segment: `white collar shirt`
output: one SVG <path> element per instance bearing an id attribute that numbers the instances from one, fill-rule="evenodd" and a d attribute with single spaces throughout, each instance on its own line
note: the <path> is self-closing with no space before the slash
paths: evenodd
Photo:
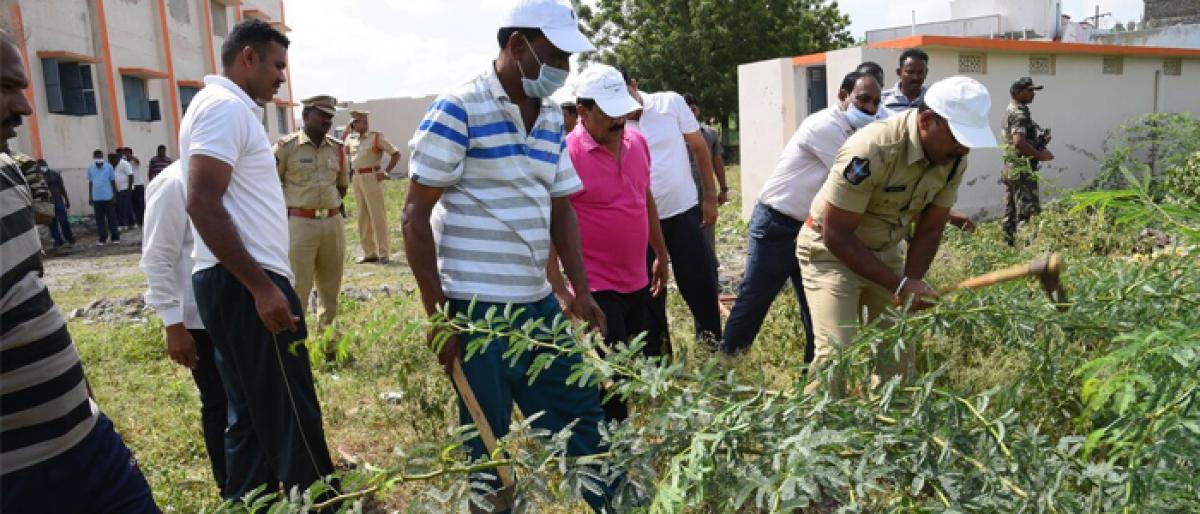
<path id="1" fill-rule="evenodd" d="M 759 197 L 760 202 L 800 222 L 805 222 L 814 198 L 821 188 L 833 165 L 840 147 L 854 131 L 840 107 L 835 105 L 808 116 L 801 124 L 785 146 L 775 169 L 765 182 Z"/>

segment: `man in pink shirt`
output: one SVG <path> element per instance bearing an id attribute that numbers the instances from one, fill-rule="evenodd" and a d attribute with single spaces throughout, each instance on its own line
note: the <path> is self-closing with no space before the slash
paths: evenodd
<path id="1" fill-rule="evenodd" d="M 606 316 L 605 340 L 609 345 L 630 340 L 646 330 L 646 315 L 651 295 L 663 294 L 669 276 L 669 260 L 650 186 L 650 152 L 644 137 L 635 130 L 625 130 L 625 116 L 641 107 L 629 94 L 620 72 L 609 66 L 594 63 L 581 76 L 577 91 L 578 125 L 566 138 L 568 152 L 584 189 L 569 197 L 578 220 L 584 263 L 592 295 Z M 548 268 L 548 278 L 564 309 L 573 303 L 553 251 Z M 615 397 L 604 405 L 608 419 L 622 420 L 628 417 L 627 406 Z M 645 271 L 646 249 L 648 245 L 656 254 L 652 285 Z"/>

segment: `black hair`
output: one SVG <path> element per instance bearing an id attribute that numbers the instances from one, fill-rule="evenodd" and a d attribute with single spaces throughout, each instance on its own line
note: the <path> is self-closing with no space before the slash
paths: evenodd
<path id="1" fill-rule="evenodd" d="M 927 66 L 930 58 L 926 52 L 919 48 L 908 48 L 900 55 L 899 62 L 899 66 L 903 67 L 906 61 L 911 58 L 922 60 Z"/>
<path id="2" fill-rule="evenodd" d="M 156 150 L 166 150 L 166 146 L 161 144 L 159 145 L 158 145 Z"/>
<path id="3" fill-rule="evenodd" d="M 543 32 L 539 29 L 535 28 L 511 27 L 500 28 L 497 34 L 498 45 L 502 49 L 506 47 L 507 42 L 511 37 L 514 32 L 522 34 L 525 38 L 531 42 L 537 39 L 545 37 Z"/>
<path id="4" fill-rule="evenodd" d="M 96 149 L 93 153 L 93 158 L 94 158 L 98 156 L 104 157 L 104 153 L 101 149 Z"/>
<path id="5" fill-rule="evenodd" d="M 586 108 L 590 110 L 595 108 L 596 106 L 594 99 L 586 98 L 576 98 L 575 102 L 577 106 L 581 106 Z"/>
<path id="6" fill-rule="evenodd" d="M 873 76 L 869 74 L 857 71 L 853 71 L 846 74 L 843 79 L 839 88 L 839 91 L 844 91 L 848 93 L 852 92 L 858 80 L 865 76 Z"/>
<path id="7" fill-rule="evenodd" d="M 867 61 L 860 64 L 855 71 L 869 74 L 876 78 L 877 82 L 882 86 L 884 82 L 885 73 L 882 67 L 877 63 L 873 61 Z"/>
<path id="8" fill-rule="evenodd" d="M 281 32 L 266 22 L 255 18 L 247 18 L 233 27 L 221 49 L 221 57 L 222 65 L 226 67 L 231 66 L 240 52 L 247 46 L 251 47 L 258 55 L 262 56 L 271 42 L 275 42 L 288 49 L 291 41 Z"/>
<path id="9" fill-rule="evenodd" d="M 683 95 L 685 102 L 688 106 L 698 106 L 698 103 L 695 97 L 692 94 L 688 93 Z"/>

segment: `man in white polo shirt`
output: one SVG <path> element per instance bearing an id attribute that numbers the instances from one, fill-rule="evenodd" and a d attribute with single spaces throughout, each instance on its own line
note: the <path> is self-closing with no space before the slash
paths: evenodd
<path id="1" fill-rule="evenodd" d="M 188 208 L 195 232 L 193 287 L 200 316 L 214 343 L 217 365 L 228 396 L 228 427 L 226 431 L 226 499 L 240 499 L 263 486 L 266 493 L 298 487 L 302 490 L 333 471 L 326 444 L 306 347 L 300 343 L 307 337 L 301 304 L 292 287 L 294 278 L 289 265 L 289 237 L 286 205 L 270 144 L 261 121 L 262 105 L 271 99 L 285 79 L 288 39 L 267 23 L 251 18 L 236 25 L 222 47 L 222 75 L 205 77 L 206 87 L 195 96 L 182 123 L 179 137 Z"/>
<path id="2" fill-rule="evenodd" d="M 717 217 L 717 194 L 713 173 L 700 173 L 702 198 L 698 196 L 687 149 L 694 153 L 698 169 L 707 170 L 712 169 L 708 145 L 700 131 L 700 125 L 683 97 L 672 91 L 645 93 L 638 91 L 636 80 L 621 70 L 631 94 L 643 106 L 642 110 L 630 115 L 628 125 L 643 134 L 650 148 L 652 165 L 652 190 L 677 285 L 694 318 L 694 328 L 697 339 L 715 345 L 721 340 L 721 324 L 718 294 L 717 260 L 713 250 L 705 243 L 704 228 L 715 224 Z M 666 310 L 667 294 L 652 299 L 648 322 L 648 344 L 663 353 L 670 353 L 670 333 Z M 647 274 L 653 276 L 654 253 L 647 250 Z"/>
<path id="3" fill-rule="evenodd" d="M 514 328 L 535 322 L 531 336 L 565 346 L 573 345 L 570 334 L 549 330 L 563 313 L 547 279 L 546 268 L 552 241 L 576 295 L 568 309 L 592 327 L 604 332 L 605 318 L 590 289 L 581 254 L 579 228 L 568 196 L 582 188 L 566 149 L 562 110 L 549 96 L 562 86 L 569 72 L 569 54 L 595 50 L 578 29 L 574 11 L 565 0 L 523 0 L 508 12 L 498 31 L 499 55 L 482 75 L 436 98 L 411 139 L 410 182 L 403 213 L 404 248 L 429 316 L 443 311 L 487 325 L 490 310 L 516 313 Z M 528 417 L 541 412 L 532 424 L 555 434 L 575 421 L 567 448 L 572 456 L 605 451 L 598 428 L 604 417 L 598 387 L 568 383 L 579 355 L 556 355 L 543 369 L 535 351 L 510 356 L 507 336 L 485 341 L 461 366 L 492 430 L 498 438 L 508 433 L 514 400 Z M 439 350 L 438 360 L 449 370 L 472 342 L 488 338 L 487 334 L 450 334 Z M 585 491 L 584 498 L 597 512 L 606 506 L 613 487 L 608 482 Z M 487 455 L 477 437 L 467 443 L 474 457 Z M 460 421 L 471 424 L 469 412 L 460 400 Z"/>
<path id="4" fill-rule="evenodd" d="M 738 354 L 749 350 L 773 301 L 785 283 L 790 279 L 798 301 L 806 342 L 805 361 L 811 361 L 814 355 L 812 322 L 795 253 L 797 235 L 807 217 L 811 203 L 827 177 L 841 146 L 852 133 L 876 119 L 880 110 L 881 86 L 872 74 L 852 72 L 844 77 L 837 94 L 837 103 L 809 116 L 803 121 L 785 147 L 774 171 L 765 182 L 750 222 L 745 274 L 739 287 L 738 296 L 728 319 L 721 350 L 730 354 Z"/>

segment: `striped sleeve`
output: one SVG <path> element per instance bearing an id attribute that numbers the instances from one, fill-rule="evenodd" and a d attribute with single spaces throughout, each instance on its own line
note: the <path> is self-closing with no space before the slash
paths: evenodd
<path id="1" fill-rule="evenodd" d="M 456 184 L 461 178 L 463 170 L 463 162 L 469 145 L 468 130 L 468 116 L 461 100 L 453 96 L 443 95 L 430 106 L 409 144 L 410 150 L 410 176 L 413 181 L 429 187 L 446 187 Z"/>
<path id="2" fill-rule="evenodd" d="M 553 185 L 550 193 L 552 197 L 557 198 L 571 195 L 583 189 L 583 184 L 577 174 L 570 156 L 570 152 L 566 150 L 566 141 L 564 137 L 562 143 Z"/>

